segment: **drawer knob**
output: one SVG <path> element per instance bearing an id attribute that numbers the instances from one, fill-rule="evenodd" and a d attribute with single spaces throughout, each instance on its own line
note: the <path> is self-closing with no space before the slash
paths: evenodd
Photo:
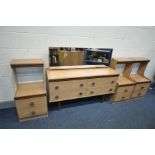
<path id="1" fill-rule="evenodd" d="M 55 96 L 55 99 L 58 99 L 59 97 L 60 96 Z"/>
<path id="2" fill-rule="evenodd" d="M 144 89 L 144 87 L 141 87 L 141 89 Z"/>
<path id="3" fill-rule="evenodd" d="M 79 95 L 82 96 L 82 94 L 84 93 L 80 92 Z"/>
<path id="4" fill-rule="evenodd" d="M 33 111 L 32 110 L 31 115 L 35 116 L 33 115 L 36 115 L 36 113 L 37 112 Z"/>
<path id="5" fill-rule="evenodd" d="M 109 89 L 110 93 L 113 89 Z"/>
<path id="6" fill-rule="evenodd" d="M 59 90 L 59 86 L 55 86 L 56 91 L 58 88 Z"/>
<path id="7" fill-rule="evenodd" d="M 92 94 L 94 94 L 94 91 L 89 92 Z"/>
<path id="8" fill-rule="evenodd" d="M 90 85 L 94 86 L 95 84 L 95 82 L 94 82 Z"/>
<path id="9" fill-rule="evenodd" d="M 115 81 L 111 81 L 112 84 L 116 82 Z"/>
<path id="10" fill-rule="evenodd" d="M 80 84 L 80 87 L 83 87 L 84 85 L 85 84 Z"/>
<path id="11" fill-rule="evenodd" d="M 124 92 L 128 92 L 127 88 L 126 90 L 125 88 Z"/>
<path id="12" fill-rule="evenodd" d="M 122 97 L 122 99 L 125 99 L 125 97 Z"/>
<path id="13" fill-rule="evenodd" d="M 30 102 L 30 106 L 33 107 L 34 106 L 34 102 Z"/>
<path id="14" fill-rule="evenodd" d="M 138 93 L 138 96 L 142 95 L 140 94 L 142 93 Z"/>

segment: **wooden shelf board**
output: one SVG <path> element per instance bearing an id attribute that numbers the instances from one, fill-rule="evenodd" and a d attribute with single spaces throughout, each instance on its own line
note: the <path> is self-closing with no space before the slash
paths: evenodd
<path id="1" fill-rule="evenodd" d="M 117 58 L 112 58 L 118 63 L 116 64 L 127 63 L 136 63 L 147 62 L 151 61 L 149 59 L 142 57 L 125 57 L 127 58 L 123 57 L 119 57 Z"/>
<path id="2" fill-rule="evenodd" d="M 11 66 L 12 68 L 17 67 L 43 67 L 44 65 L 44 63 L 42 59 L 13 59 L 11 62 Z"/>
<path id="3" fill-rule="evenodd" d="M 134 82 L 133 81 L 129 79 L 124 76 L 119 76 L 119 77 L 117 82 L 119 86 L 128 85 L 132 85 L 136 83 Z"/>
<path id="4" fill-rule="evenodd" d="M 73 66 L 61 66 L 53 67 L 49 67 L 48 70 L 63 70 L 76 69 L 82 69 L 95 68 L 104 68 L 102 67 L 106 68 L 108 66 L 104 65 L 77 65 Z"/>
<path id="5" fill-rule="evenodd" d="M 142 76 L 137 74 L 133 74 L 129 76 L 131 77 L 131 79 L 137 83 L 150 82 L 150 80 L 145 77 Z"/>
<path id="6" fill-rule="evenodd" d="M 46 90 L 44 82 L 36 82 L 34 83 L 27 83 L 17 84 L 16 92 L 15 95 L 15 99 L 20 99 L 30 97 L 41 96 L 45 96 L 46 94 Z"/>
<path id="7" fill-rule="evenodd" d="M 83 78 L 96 77 L 97 74 L 97 77 L 112 76 L 118 76 L 119 74 L 113 69 L 109 67 L 101 67 L 99 68 L 83 68 L 85 69 L 81 68 L 75 69 L 76 68 L 70 69 L 72 68 L 64 70 L 57 69 L 59 70 L 54 70 L 48 69 L 47 71 L 47 75 L 48 81 L 55 81 L 69 79 L 78 79 Z"/>

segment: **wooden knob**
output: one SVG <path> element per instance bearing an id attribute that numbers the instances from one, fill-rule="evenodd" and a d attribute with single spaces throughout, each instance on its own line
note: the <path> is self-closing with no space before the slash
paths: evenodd
<path id="1" fill-rule="evenodd" d="M 34 106 L 34 102 L 30 102 L 30 106 L 33 107 Z"/>
<path id="2" fill-rule="evenodd" d="M 89 92 L 92 94 L 94 94 L 94 91 Z"/>
<path id="3" fill-rule="evenodd" d="M 141 87 L 141 89 L 144 89 L 144 87 Z"/>
<path id="4" fill-rule="evenodd" d="M 109 91 L 111 92 L 113 89 L 110 88 Z"/>
<path id="5" fill-rule="evenodd" d="M 35 116 L 33 115 L 36 115 L 36 113 L 37 112 L 33 111 L 32 110 L 31 115 Z"/>
<path id="6" fill-rule="evenodd" d="M 81 92 L 79 93 L 80 97 L 83 93 Z"/>
<path id="7" fill-rule="evenodd" d="M 95 84 L 95 82 L 94 82 L 90 85 L 94 86 Z"/>
<path id="8" fill-rule="evenodd" d="M 116 82 L 115 81 L 111 81 L 112 84 Z"/>
<path id="9" fill-rule="evenodd" d="M 59 90 L 59 86 L 55 86 L 56 91 L 58 88 Z"/>
<path id="10" fill-rule="evenodd" d="M 125 97 L 122 97 L 122 99 L 125 99 Z"/>
<path id="11" fill-rule="evenodd" d="M 80 84 L 80 87 L 83 87 L 84 85 L 85 84 Z"/>
<path id="12" fill-rule="evenodd" d="M 141 94 L 142 93 L 138 93 L 139 97 Z"/>
<path id="13" fill-rule="evenodd" d="M 59 98 L 58 94 L 56 97 L 55 95 L 55 99 L 58 99 Z"/>
<path id="14" fill-rule="evenodd" d="M 128 92 L 127 88 L 126 90 L 125 88 L 124 92 Z"/>

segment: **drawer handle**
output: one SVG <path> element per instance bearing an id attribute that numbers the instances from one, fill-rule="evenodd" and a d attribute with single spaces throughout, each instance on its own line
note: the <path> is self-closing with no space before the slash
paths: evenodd
<path id="1" fill-rule="evenodd" d="M 35 105 L 34 102 L 30 102 L 30 106 L 33 107 Z"/>
<path id="2" fill-rule="evenodd" d="M 110 93 L 113 89 L 109 89 Z"/>
<path id="3" fill-rule="evenodd" d="M 59 86 L 55 86 L 56 91 L 58 88 L 59 90 Z"/>
<path id="4" fill-rule="evenodd" d="M 55 96 L 55 99 L 58 99 L 59 97 L 60 96 Z"/>
<path id="5" fill-rule="evenodd" d="M 125 88 L 124 92 L 128 92 L 127 88 L 126 90 Z"/>
<path id="6" fill-rule="evenodd" d="M 112 84 L 116 82 L 115 81 L 111 81 Z"/>
<path id="7" fill-rule="evenodd" d="M 142 93 L 138 93 L 138 96 L 142 95 L 140 94 Z"/>
<path id="8" fill-rule="evenodd" d="M 84 85 L 85 84 L 80 84 L 80 87 L 83 87 Z"/>
<path id="9" fill-rule="evenodd" d="M 31 113 L 32 116 L 36 115 L 36 113 L 37 112 L 33 111 Z"/>
<path id="10" fill-rule="evenodd" d="M 141 87 L 141 89 L 144 89 L 144 87 Z"/>
<path id="11" fill-rule="evenodd" d="M 80 92 L 79 95 L 82 96 L 82 94 L 84 93 Z"/>
<path id="12" fill-rule="evenodd" d="M 125 97 L 122 97 L 122 99 L 125 99 Z"/>
<path id="13" fill-rule="evenodd" d="M 94 94 L 94 91 L 89 92 L 92 94 Z"/>
<path id="14" fill-rule="evenodd" d="M 94 86 L 95 84 L 95 82 L 94 82 L 90 85 Z"/>

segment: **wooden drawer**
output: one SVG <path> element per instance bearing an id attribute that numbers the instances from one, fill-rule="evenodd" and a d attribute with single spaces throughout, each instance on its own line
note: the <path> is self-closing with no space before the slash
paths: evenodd
<path id="1" fill-rule="evenodd" d="M 61 101 L 65 100 L 79 98 L 87 96 L 86 95 L 86 90 L 75 90 L 73 91 L 69 91 L 63 92 L 65 91 L 59 92 L 54 92 L 50 94 L 50 102 L 54 102 Z"/>
<path id="2" fill-rule="evenodd" d="M 118 77 L 103 77 L 101 78 L 96 78 L 88 79 L 88 85 L 87 83 L 88 87 L 88 88 L 99 87 L 103 87 L 101 86 L 106 87 L 108 87 L 106 86 L 111 87 L 115 87 L 117 82 Z"/>
<path id="3" fill-rule="evenodd" d="M 118 101 L 130 99 L 134 88 L 134 85 L 130 86 L 125 86 L 117 87 L 116 91 L 116 95 L 115 93 L 113 97 L 112 96 L 113 99 L 111 100 L 116 101 Z"/>
<path id="4" fill-rule="evenodd" d="M 26 99 L 22 99 L 16 100 L 16 106 L 18 114 L 18 115 L 20 119 L 25 118 L 33 117 L 45 114 L 47 114 L 47 97 L 45 96 L 41 97 L 35 97 Z"/>
<path id="5" fill-rule="evenodd" d="M 115 92 L 115 87 L 111 86 L 113 87 L 101 87 L 93 88 L 89 88 L 87 91 L 87 96 L 92 96 L 106 94 L 110 94 Z"/>
<path id="6" fill-rule="evenodd" d="M 132 98 L 144 96 L 146 93 L 149 87 L 150 83 L 142 83 L 140 84 L 136 84 L 136 85 L 132 94 Z"/>
<path id="7" fill-rule="evenodd" d="M 51 82 L 49 84 L 49 88 L 50 94 L 54 92 L 60 92 L 65 91 L 63 92 L 74 90 L 82 90 L 86 89 L 87 85 L 87 80 L 69 80 L 65 81 Z"/>

